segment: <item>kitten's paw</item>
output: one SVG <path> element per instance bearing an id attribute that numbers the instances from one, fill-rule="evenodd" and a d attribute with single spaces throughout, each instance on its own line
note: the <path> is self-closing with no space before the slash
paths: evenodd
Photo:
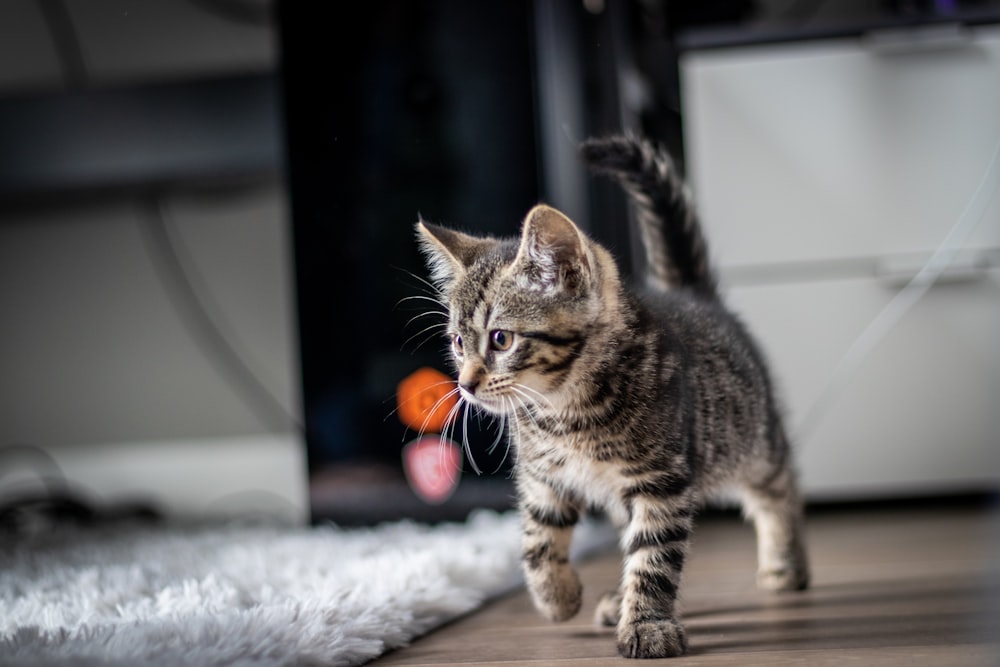
<path id="1" fill-rule="evenodd" d="M 544 616 L 550 620 L 558 622 L 568 620 L 578 613 L 582 604 L 582 584 L 576 571 L 569 565 L 531 574 L 528 578 L 529 587 L 536 609 Z"/>
<path id="2" fill-rule="evenodd" d="M 757 583 L 759 588 L 776 592 L 805 590 L 809 585 L 809 573 L 806 567 L 788 566 L 774 569 L 757 571 Z"/>
<path id="3" fill-rule="evenodd" d="M 621 614 L 622 594 L 618 590 L 604 593 L 599 600 L 596 607 L 594 620 L 596 625 L 607 627 L 616 627 L 619 622 Z"/>
<path id="4" fill-rule="evenodd" d="M 687 642 L 686 633 L 682 625 L 674 620 L 640 622 L 626 625 L 618 629 L 618 651 L 624 658 L 662 658 L 679 656 L 685 653 L 687 649 Z"/>

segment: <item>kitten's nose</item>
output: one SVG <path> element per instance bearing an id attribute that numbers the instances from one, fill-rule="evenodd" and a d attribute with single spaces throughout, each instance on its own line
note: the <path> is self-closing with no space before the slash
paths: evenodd
<path id="1" fill-rule="evenodd" d="M 468 363 L 459 375 L 458 381 L 459 387 L 470 395 L 475 395 L 475 392 L 485 375 L 485 369 L 480 366 L 474 366 Z"/>

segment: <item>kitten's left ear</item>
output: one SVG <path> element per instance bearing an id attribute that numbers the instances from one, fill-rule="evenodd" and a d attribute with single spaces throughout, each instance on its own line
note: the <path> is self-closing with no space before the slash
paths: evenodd
<path id="1" fill-rule="evenodd" d="M 426 257 L 432 280 L 440 289 L 447 291 L 459 279 L 465 275 L 467 269 L 486 247 L 490 246 L 495 241 L 476 237 L 426 222 L 421 218 L 416 224 L 417 237 L 421 249 Z"/>
<path id="2" fill-rule="evenodd" d="M 520 246 L 513 267 L 529 288 L 551 291 L 559 289 L 575 290 L 586 284 L 591 274 L 591 261 L 583 234 L 571 220 L 558 210 L 545 205 L 536 205 L 527 215 L 524 221 Z"/>

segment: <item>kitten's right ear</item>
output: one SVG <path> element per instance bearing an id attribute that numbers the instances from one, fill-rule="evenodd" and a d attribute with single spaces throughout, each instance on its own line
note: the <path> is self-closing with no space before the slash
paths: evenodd
<path id="1" fill-rule="evenodd" d="M 422 218 L 415 224 L 420 248 L 426 258 L 432 281 L 440 289 L 447 291 L 454 282 L 464 276 L 467 269 L 486 246 L 490 244 L 489 240 L 475 237 L 426 222 Z"/>

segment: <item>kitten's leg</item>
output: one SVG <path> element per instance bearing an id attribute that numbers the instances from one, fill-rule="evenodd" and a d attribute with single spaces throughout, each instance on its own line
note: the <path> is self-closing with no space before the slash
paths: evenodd
<path id="1" fill-rule="evenodd" d="M 621 589 L 605 592 L 599 599 L 595 612 L 594 620 L 597 625 L 607 627 L 616 627 L 620 621 L 621 615 L 621 608 L 623 596 Z"/>
<path id="2" fill-rule="evenodd" d="M 573 529 L 579 518 L 579 510 L 573 503 L 558 495 L 547 485 L 523 473 L 519 478 L 520 507 L 523 526 L 522 559 L 527 585 L 535 606 L 541 614 L 553 621 L 564 621 L 577 614 L 582 604 L 582 585 L 578 575 L 569 562 L 569 550 Z"/>
<path id="3" fill-rule="evenodd" d="M 685 495 L 667 500 L 661 497 L 638 496 L 632 501 L 630 521 L 622 538 L 624 561 L 621 614 L 617 630 L 618 650 L 625 658 L 655 658 L 676 656 L 685 653 L 687 646 L 686 632 L 676 617 L 675 604 L 684 560 L 687 552 L 692 521 L 691 501 Z"/>
<path id="4" fill-rule="evenodd" d="M 744 510 L 753 522 L 757 536 L 758 564 L 758 584 L 761 588 L 778 591 L 806 589 L 809 584 L 809 568 L 804 536 L 804 519 L 803 506 L 793 471 L 786 465 L 761 484 L 747 486 L 743 494 Z"/>

